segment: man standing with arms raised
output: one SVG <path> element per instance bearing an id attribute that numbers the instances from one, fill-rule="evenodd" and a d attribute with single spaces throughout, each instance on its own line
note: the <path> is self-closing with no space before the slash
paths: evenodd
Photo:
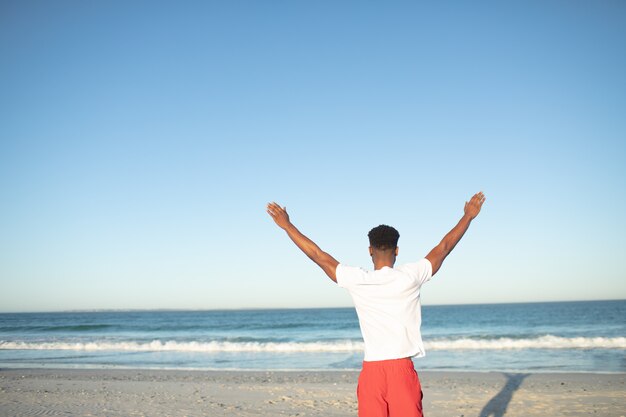
<path id="1" fill-rule="evenodd" d="M 374 266 L 374 272 L 341 264 L 298 230 L 290 221 L 286 209 L 275 203 L 268 203 L 267 211 L 279 227 L 285 230 L 294 243 L 335 282 L 348 290 L 354 302 L 365 346 L 365 354 L 357 390 L 359 417 L 422 417 L 422 394 L 420 382 L 410 357 L 423 357 L 425 353 L 420 333 L 421 319 L 420 287 L 437 273 L 444 260 L 460 240 L 473 220 L 479 213 L 486 196 L 480 191 L 465 203 L 464 214 L 458 223 L 425 258 L 417 262 L 394 267 L 398 251 L 399 233 L 393 227 L 381 225 L 372 229 L 368 234 L 370 245 L 369 250 Z"/>

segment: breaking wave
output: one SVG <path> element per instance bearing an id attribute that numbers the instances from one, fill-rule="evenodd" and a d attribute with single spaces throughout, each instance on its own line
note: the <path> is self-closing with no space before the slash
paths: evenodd
<path id="1" fill-rule="evenodd" d="M 626 349 L 626 337 L 563 337 L 550 335 L 540 336 L 541 337 L 520 339 L 509 338 L 477 339 L 467 338 L 432 340 L 425 343 L 427 349 L 434 350 L 500 350 L 523 349 Z"/>
<path id="2" fill-rule="evenodd" d="M 346 341 L 342 342 L 312 342 L 308 343 L 302 342 L 231 342 L 221 341 L 199 342 L 192 341 L 188 342 L 154 340 L 150 342 L 141 343 L 137 342 L 106 342 L 102 341 L 69 343 L 65 342 L 10 342 L 0 341 L 0 349 L 35 350 L 73 350 L 96 351 L 127 351 L 140 352 L 159 351 L 182 352 L 280 352 L 347 352 L 363 350 L 363 344 L 359 342 Z"/>
<path id="3" fill-rule="evenodd" d="M 149 342 L 120 341 L 116 342 L 104 341 L 82 342 L 36 342 L 14 341 L 0 341 L 0 350 L 58 350 L 147 352 L 161 351 L 180 352 L 266 352 L 270 353 L 307 352 L 357 352 L 363 350 L 363 343 L 359 341 L 307 342 L 239 342 L 217 341 L 200 342 L 196 341 L 166 341 L 156 340 Z M 564 337 L 549 335 L 523 339 L 504 338 L 480 339 L 467 338 L 426 340 L 425 345 L 427 350 L 451 351 L 462 350 L 503 350 L 526 349 L 626 349 L 626 337 Z"/>

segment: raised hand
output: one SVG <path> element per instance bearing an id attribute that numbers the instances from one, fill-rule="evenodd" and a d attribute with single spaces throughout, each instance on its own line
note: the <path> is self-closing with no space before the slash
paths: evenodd
<path id="1" fill-rule="evenodd" d="M 470 201 L 465 203 L 464 209 L 464 213 L 473 219 L 478 215 L 481 209 L 482 205 L 486 199 L 482 191 L 473 196 Z"/>
<path id="2" fill-rule="evenodd" d="M 330 279 L 336 282 L 336 270 L 339 262 L 330 255 L 322 250 L 310 239 L 303 234 L 291 223 L 287 212 L 286 207 L 282 207 L 275 202 L 267 203 L 267 212 L 279 227 L 285 230 L 290 239 L 313 261 L 323 269 Z"/>
<path id="3" fill-rule="evenodd" d="M 275 202 L 267 203 L 267 213 L 270 215 L 277 225 L 283 229 L 286 229 L 290 224 L 289 216 L 286 210 L 286 207 L 282 207 Z"/>

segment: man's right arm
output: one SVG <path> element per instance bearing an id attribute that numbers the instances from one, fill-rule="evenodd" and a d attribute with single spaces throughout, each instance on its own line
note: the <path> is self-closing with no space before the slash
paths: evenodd
<path id="1" fill-rule="evenodd" d="M 439 270 L 444 260 L 460 240 L 468 228 L 472 220 L 478 215 L 485 200 L 485 196 L 481 191 L 472 197 L 469 202 L 465 202 L 464 215 L 454 228 L 448 233 L 436 247 L 432 249 L 426 257 L 430 262 L 432 266 L 432 277 Z"/>

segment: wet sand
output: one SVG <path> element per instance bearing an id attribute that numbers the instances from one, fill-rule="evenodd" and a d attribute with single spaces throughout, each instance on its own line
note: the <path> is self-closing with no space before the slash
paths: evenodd
<path id="1" fill-rule="evenodd" d="M 357 416 L 356 387 L 358 372 L 351 371 L 297 372 L 279 372 L 150 370 L 2 369 L 0 373 L 0 416 L 33 416 L 38 415 L 91 416 Z M 519 374 L 443 372 L 420 372 L 424 395 L 424 410 L 427 417 L 569 416 L 626 416 L 626 374 Z"/>

